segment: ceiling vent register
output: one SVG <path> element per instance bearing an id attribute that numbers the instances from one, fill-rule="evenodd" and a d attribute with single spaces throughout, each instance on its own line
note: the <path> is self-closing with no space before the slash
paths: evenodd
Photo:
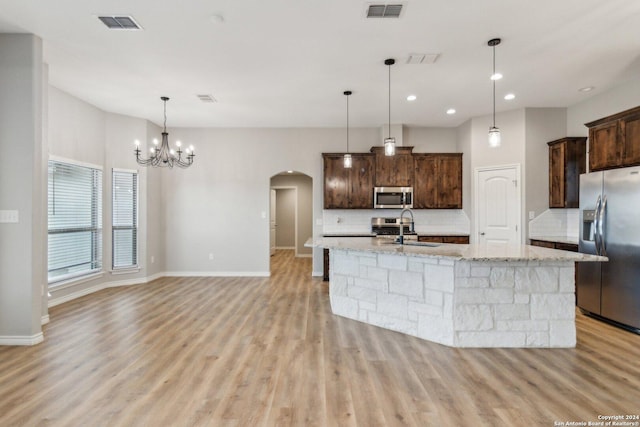
<path id="1" fill-rule="evenodd" d="M 367 10 L 367 18 L 399 18 L 403 8 L 403 4 L 369 4 Z"/>
<path id="2" fill-rule="evenodd" d="M 132 16 L 100 16 L 97 18 L 105 24 L 109 29 L 128 30 L 140 30 L 142 29 L 137 23 Z"/>
<path id="3" fill-rule="evenodd" d="M 197 95 L 196 95 L 199 100 L 206 103 L 214 103 L 218 101 L 211 95 L 207 94 L 199 94 Z"/>

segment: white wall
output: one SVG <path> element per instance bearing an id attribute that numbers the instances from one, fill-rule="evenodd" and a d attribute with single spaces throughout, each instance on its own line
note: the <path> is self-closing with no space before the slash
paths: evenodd
<path id="1" fill-rule="evenodd" d="M 164 211 L 160 182 L 163 171 L 149 170 L 136 164 L 134 153 L 134 139 L 146 141 L 148 133 L 154 136 L 159 135 L 160 131 L 155 125 L 149 124 L 146 120 L 105 112 L 54 87 L 48 86 L 48 107 L 49 125 L 48 130 L 49 154 L 55 157 L 97 165 L 103 168 L 103 269 L 105 273 L 100 277 L 50 287 L 52 305 L 107 286 L 143 282 L 164 270 L 164 247 L 165 233 L 161 222 L 164 217 Z M 139 170 L 139 227 L 138 248 L 139 270 L 112 272 L 111 227 L 111 181 L 113 168 Z M 154 264 L 150 263 L 150 256 L 154 254 Z M 153 247 L 152 253 L 148 254 L 148 247 Z"/>
<path id="2" fill-rule="evenodd" d="M 525 203 L 524 214 L 525 218 L 523 225 L 527 224 L 529 220 L 529 212 L 533 212 L 536 217 L 549 208 L 549 149 L 547 142 L 567 136 L 566 129 L 566 108 L 526 108 L 525 113 L 525 139 L 526 143 L 525 150 L 525 170 L 523 174 L 526 184 L 525 189 Z M 527 234 L 525 238 L 529 237 L 528 233 L 529 227 L 524 227 Z"/>
<path id="3" fill-rule="evenodd" d="M 0 100 L 0 149 L 3 155 L 0 159 L 0 210 L 16 211 L 18 216 L 16 222 L 0 223 L 0 344 L 14 344 L 31 345 L 42 341 L 41 324 L 43 286 L 46 280 L 46 266 L 41 252 L 46 246 L 46 213 L 42 199 L 46 197 L 46 175 L 43 160 L 43 77 L 42 42 L 37 36 L 22 34 L 0 34 L 0 51 L 2 55 L 0 62 L 0 85 L 2 89 Z"/>

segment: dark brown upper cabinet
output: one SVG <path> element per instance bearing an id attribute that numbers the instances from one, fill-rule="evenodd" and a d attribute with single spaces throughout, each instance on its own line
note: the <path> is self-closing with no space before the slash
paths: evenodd
<path id="1" fill-rule="evenodd" d="M 554 141 L 548 142 L 549 150 L 549 208 L 579 208 L 579 175 L 586 172 L 586 137 L 566 137 Z"/>
<path id="2" fill-rule="evenodd" d="M 373 197 L 375 158 L 374 154 L 364 153 L 352 153 L 352 168 L 343 168 L 343 153 L 328 153 L 323 155 L 324 165 L 324 209 L 373 209 Z"/>
<path id="3" fill-rule="evenodd" d="M 413 147 L 396 147 L 396 153 L 392 156 L 385 155 L 383 146 L 373 146 L 370 151 L 375 154 L 375 186 L 380 187 L 390 186 L 393 187 L 406 187 L 413 186 L 413 160 L 412 153 Z"/>
<path id="4" fill-rule="evenodd" d="M 589 171 L 595 171 L 630 166 L 640 165 L 640 106 L 635 108 L 628 110 L 585 124 L 589 129 Z"/>
<path id="5" fill-rule="evenodd" d="M 414 209 L 462 209 L 462 153 L 417 153 L 413 155 L 414 169 Z"/>

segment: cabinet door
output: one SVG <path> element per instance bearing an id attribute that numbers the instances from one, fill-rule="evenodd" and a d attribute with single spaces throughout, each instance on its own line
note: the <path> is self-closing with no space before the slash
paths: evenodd
<path id="1" fill-rule="evenodd" d="M 349 173 L 350 182 L 349 195 L 349 207 L 353 209 L 373 209 L 373 180 L 375 157 L 373 154 L 352 154 L 353 163 Z"/>
<path id="2" fill-rule="evenodd" d="M 444 154 L 442 155 L 437 155 L 437 175 L 438 179 L 437 190 L 437 207 L 445 209 L 462 209 L 462 154 Z"/>
<path id="3" fill-rule="evenodd" d="M 349 208 L 349 181 L 350 169 L 345 169 L 343 165 L 343 155 L 323 155 L 324 161 L 324 209 L 344 209 Z"/>
<path id="4" fill-rule="evenodd" d="M 623 166 L 629 166 L 640 164 L 640 112 L 620 120 L 620 129 L 623 148 Z"/>
<path id="5" fill-rule="evenodd" d="M 566 143 L 558 143 L 549 147 L 549 208 L 565 208 L 565 157 Z"/>
<path id="6" fill-rule="evenodd" d="M 384 153 L 384 147 L 373 147 L 371 151 L 375 153 L 376 158 L 375 173 L 375 186 L 393 186 L 400 187 L 413 186 L 413 157 L 411 153 L 413 147 L 397 147 L 395 156 L 386 156 Z"/>
<path id="7" fill-rule="evenodd" d="M 414 209 L 424 209 L 437 208 L 437 176 L 435 156 L 430 154 L 416 154 L 413 159 L 414 163 L 414 201 L 413 205 Z"/>
<path id="8" fill-rule="evenodd" d="M 621 160 L 621 150 L 622 144 L 617 144 L 618 121 L 613 121 L 590 128 L 589 133 L 589 163 L 590 171 L 600 170 L 618 166 Z"/>

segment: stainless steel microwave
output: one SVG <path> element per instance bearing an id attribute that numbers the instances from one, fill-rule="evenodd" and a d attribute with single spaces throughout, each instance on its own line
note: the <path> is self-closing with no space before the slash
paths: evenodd
<path id="1" fill-rule="evenodd" d="M 379 209 L 398 208 L 396 209 L 409 208 L 413 208 L 413 187 L 374 187 L 374 208 Z"/>

